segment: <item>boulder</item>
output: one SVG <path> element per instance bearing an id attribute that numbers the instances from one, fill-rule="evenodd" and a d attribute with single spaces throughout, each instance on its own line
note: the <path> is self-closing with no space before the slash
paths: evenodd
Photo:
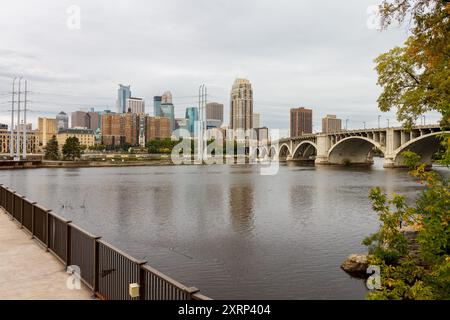
<path id="1" fill-rule="evenodd" d="M 341 267 L 343 270 L 353 276 L 363 277 L 367 277 L 367 275 L 366 271 L 368 267 L 368 258 L 367 254 L 350 254 L 342 264 Z"/>

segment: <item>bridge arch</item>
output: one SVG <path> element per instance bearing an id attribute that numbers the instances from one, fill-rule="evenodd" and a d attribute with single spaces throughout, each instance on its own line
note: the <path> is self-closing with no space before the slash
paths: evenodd
<path id="1" fill-rule="evenodd" d="M 301 141 L 296 147 L 292 153 L 292 159 L 295 160 L 310 160 L 312 156 L 318 155 L 317 154 L 317 146 L 314 142 L 310 141 Z"/>
<path id="2" fill-rule="evenodd" d="M 418 137 L 409 141 L 398 148 L 393 152 L 394 156 L 394 162 L 395 166 L 404 166 L 404 158 L 402 155 L 403 152 L 409 150 L 418 154 L 421 158 L 421 162 L 428 164 L 432 164 L 432 157 L 438 150 L 440 146 L 440 139 L 437 137 L 444 132 L 440 131 L 438 132 L 434 132 L 424 135 Z M 450 131 L 445 131 L 446 133 L 450 133 Z"/>
<path id="3" fill-rule="evenodd" d="M 291 156 L 291 151 L 289 145 L 288 145 L 285 143 L 283 143 L 279 148 L 277 155 L 279 160 L 286 160 L 287 158 L 287 157 Z"/>
<path id="4" fill-rule="evenodd" d="M 385 148 L 379 143 L 369 138 L 362 136 L 350 136 L 352 137 L 347 137 L 339 141 L 334 145 L 330 149 L 328 153 L 328 162 L 331 164 L 368 164 L 372 163 L 372 159 L 370 157 L 370 153 L 373 148 L 374 147 L 378 148 L 381 152 L 385 153 Z"/>

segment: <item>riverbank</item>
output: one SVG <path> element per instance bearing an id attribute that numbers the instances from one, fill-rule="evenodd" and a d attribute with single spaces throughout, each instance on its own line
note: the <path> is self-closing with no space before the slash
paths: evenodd
<path id="1" fill-rule="evenodd" d="M 125 167 L 148 166 L 161 166 L 174 165 L 170 159 L 159 159 L 157 160 L 135 161 L 88 161 L 80 160 L 82 161 L 47 161 L 45 160 L 37 162 L 25 162 L 22 164 L 18 164 L 4 165 L 0 166 L 0 170 L 24 169 L 43 168 L 78 168 L 101 167 Z"/>

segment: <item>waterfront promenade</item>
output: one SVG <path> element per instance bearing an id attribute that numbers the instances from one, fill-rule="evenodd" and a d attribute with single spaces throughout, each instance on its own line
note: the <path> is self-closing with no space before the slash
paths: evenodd
<path id="1" fill-rule="evenodd" d="M 80 290 L 71 290 L 67 288 L 66 283 L 68 275 L 65 271 L 63 266 L 50 252 L 46 252 L 44 248 L 31 239 L 30 235 L 20 229 L 16 223 L 10 220 L 9 216 L 0 208 L 0 300 L 7 299 L 71 299 L 75 300 L 84 299 L 92 299 L 92 293 L 82 284 Z"/>

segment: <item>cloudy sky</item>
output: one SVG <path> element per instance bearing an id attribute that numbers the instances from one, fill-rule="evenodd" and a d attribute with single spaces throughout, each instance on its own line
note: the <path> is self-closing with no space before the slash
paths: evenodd
<path id="1" fill-rule="evenodd" d="M 173 93 L 176 116 L 183 117 L 186 106 L 196 105 L 198 88 L 202 82 L 208 86 L 209 100 L 224 103 L 226 123 L 229 118 L 229 93 L 235 77 L 245 77 L 251 81 L 254 91 L 254 112 L 261 112 L 262 124 L 274 128 L 287 128 L 289 124 L 289 108 L 301 106 L 314 108 L 314 130 L 320 130 L 321 116 L 331 113 L 348 120 L 348 128 L 361 128 L 364 120 L 367 126 L 377 126 L 378 111 L 376 101 L 380 90 L 377 86 L 373 60 L 378 55 L 396 45 L 401 45 L 407 36 L 406 28 L 394 28 L 382 33 L 373 28 L 371 9 L 379 0 L 312 1 L 308 0 L 185 0 L 70 1 L 58 0 L 46 1 L 2 1 L 0 15 L 0 122 L 9 123 L 10 95 L 12 79 L 15 75 L 23 75 L 28 81 L 31 121 L 35 123 L 37 116 L 52 116 L 61 110 L 67 112 L 94 107 L 98 110 L 114 109 L 118 83 L 131 84 L 132 95 L 146 99 L 147 112 L 152 113 L 152 97 L 169 90 Z M 383 114 L 383 124 L 389 119 L 394 123 L 395 113 Z M 77 8 L 80 8 L 80 25 L 77 29 Z M 434 115 L 428 115 L 427 122 L 438 118 Z"/>

